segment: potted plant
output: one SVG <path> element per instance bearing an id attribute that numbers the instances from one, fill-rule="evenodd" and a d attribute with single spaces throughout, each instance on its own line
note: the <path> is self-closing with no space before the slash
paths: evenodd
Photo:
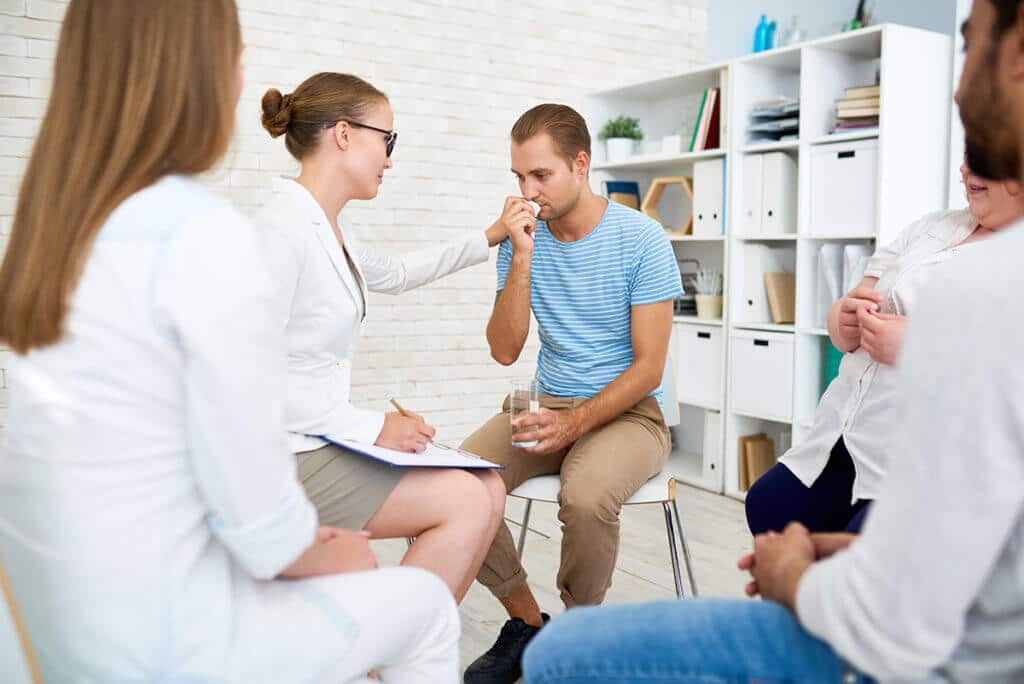
<path id="1" fill-rule="evenodd" d="M 611 162 L 622 160 L 631 156 L 634 151 L 636 142 L 643 139 L 643 134 L 639 127 L 638 119 L 622 115 L 608 121 L 598 134 L 598 138 L 606 142 L 607 154 L 607 160 Z"/>
<path id="2" fill-rule="evenodd" d="M 714 269 L 700 268 L 696 273 L 695 283 L 696 291 L 695 298 L 698 318 L 705 319 L 720 319 L 722 315 L 723 302 L 722 291 L 722 273 Z"/>

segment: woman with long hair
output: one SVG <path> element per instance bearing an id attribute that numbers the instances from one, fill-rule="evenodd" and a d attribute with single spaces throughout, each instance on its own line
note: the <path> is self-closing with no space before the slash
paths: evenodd
<path id="1" fill-rule="evenodd" d="M 0 455 L 0 551 L 47 681 L 147 681 L 240 682 L 362 681 L 373 667 L 385 681 L 432 682 L 457 680 L 458 615 L 446 586 L 430 573 L 408 567 L 378 570 L 365 533 L 316 526 L 316 515 L 299 482 L 281 418 L 285 352 L 281 329 L 273 314 L 274 290 L 255 229 L 238 211 L 193 179 L 219 161 L 230 143 L 242 80 L 240 29 L 234 0 L 180 0 L 172 2 L 70 0 L 58 43 L 52 93 L 21 187 L 9 247 L 0 270 L 0 336 L 17 354 L 10 371 L 9 445 Z"/>

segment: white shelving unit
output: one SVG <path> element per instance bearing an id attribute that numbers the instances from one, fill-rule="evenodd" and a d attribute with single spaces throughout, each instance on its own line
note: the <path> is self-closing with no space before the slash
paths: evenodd
<path id="1" fill-rule="evenodd" d="M 693 258 L 724 273 L 723 321 L 705 321 L 689 315 L 674 317 L 672 351 L 681 424 L 674 431 L 674 449 L 668 467 L 676 479 L 739 498 L 737 441 L 740 436 L 763 431 L 773 439 L 777 454 L 806 435 L 823 388 L 825 355 L 829 343 L 816 292 L 819 249 L 827 243 L 874 245 L 887 242 L 914 219 L 946 206 L 952 51 L 951 36 L 889 23 L 760 53 L 666 77 L 595 93 L 587 99 L 584 112 L 592 132 L 620 113 L 638 118 L 648 140 L 679 133 L 687 145 L 704 88 L 722 88 L 722 148 L 695 153 L 645 154 L 612 164 L 603 162 L 596 147 L 591 177 L 594 189 L 601 193 L 604 180 L 637 180 L 643 196 L 655 176 L 693 176 L 693 164 L 708 159 L 725 160 L 724 234 L 713 237 L 674 236 L 670 238 L 678 259 Z M 744 208 L 744 160 L 752 155 L 784 153 L 796 166 L 795 230 L 784 234 L 753 234 L 741 219 Z M 849 231 L 815 221 L 813 201 L 821 203 L 826 191 L 821 175 L 811 173 L 812 161 L 856 150 L 872 163 L 864 195 L 840 197 L 871 218 Z M 796 273 L 796 322 L 789 325 L 749 319 L 751 309 L 744 300 L 744 255 L 751 244 L 769 251 L 777 267 Z M 782 95 L 800 100 L 799 139 L 777 143 L 748 140 L 746 130 L 753 103 Z M 848 87 L 874 83 L 877 77 L 881 85 L 880 125 L 877 129 L 830 135 L 835 103 Z M 667 197 L 658 210 L 670 230 L 676 231 L 690 209 L 687 197 Z M 874 210 L 865 204 L 874 196 Z M 679 358 L 683 348 L 691 358 Z"/>

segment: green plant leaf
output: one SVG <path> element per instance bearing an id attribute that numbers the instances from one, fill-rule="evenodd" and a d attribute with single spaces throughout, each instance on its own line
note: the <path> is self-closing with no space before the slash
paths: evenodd
<path id="1" fill-rule="evenodd" d="M 640 128 L 638 119 L 622 115 L 617 117 L 608 121 L 601 130 L 598 135 L 599 140 L 606 140 L 610 138 L 627 138 L 635 140 L 643 140 L 643 133 Z"/>

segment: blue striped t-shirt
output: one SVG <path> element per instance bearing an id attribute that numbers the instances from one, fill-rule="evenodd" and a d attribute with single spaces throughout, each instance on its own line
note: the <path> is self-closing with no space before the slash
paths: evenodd
<path id="1" fill-rule="evenodd" d="M 556 240 L 544 221 L 537 221 L 531 267 L 531 308 L 538 322 L 541 346 L 538 358 L 537 379 L 541 392 L 556 397 L 593 397 L 627 369 L 633 361 L 630 312 L 633 306 L 670 300 L 682 294 L 680 275 L 673 251 L 662 227 L 650 218 L 621 204 L 610 201 L 600 223 L 584 239 L 567 243 Z M 507 238 L 499 247 L 497 262 L 497 290 L 503 290 L 511 263 L 512 245 Z M 651 394 L 661 400 L 660 388 Z"/>

